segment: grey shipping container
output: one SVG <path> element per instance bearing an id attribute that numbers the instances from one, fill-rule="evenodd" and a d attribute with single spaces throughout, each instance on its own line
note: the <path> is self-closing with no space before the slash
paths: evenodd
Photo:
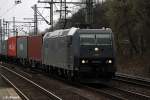
<path id="1" fill-rule="evenodd" d="M 3 40 L 2 43 L 1 47 L 2 45 L 1 51 L 2 56 L 3 55 L 7 55 L 7 40 Z"/>
<path id="2" fill-rule="evenodd" d="M 20 58 L 26 59 L 27 57 L 27 36 L 20 36 L 22 37 L 18 37 L 17 40 L 17 57 Z"/>

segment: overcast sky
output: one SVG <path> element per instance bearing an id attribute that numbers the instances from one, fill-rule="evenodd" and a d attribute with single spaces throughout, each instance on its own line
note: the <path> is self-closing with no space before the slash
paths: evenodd
<path id="1" fill-rule="evenodd" d="M 3 18 L 8 19 L 6 20 L 10 19 L 9 20 L 14 16 L 17 18 L 28 17 L 32 17 L 30 16 L 34 13 L 33 12 L 31 8 L 31 6 L 35 4 L 36 2 L 37 4 L 37 0 L 21 0 L 22 2 L 22 3 L 17 5 L 15 4 L 15 0 L 0 0 L 0 17 Z"/>
<path id="2" fill-rule="evenodd" d="M 23 21 L 23 18 L 33 18 L 33 9 L 32 11 L 31 6 L 35 5 L 33 4 L 39 4 L 37 5 L 41 7 L 43 6 L 47 6 L 49 5 L 38 3 L 36 2 L 39 0 L 21 0 L 22 3 L 16 5 L 15 2 L 17 0 L 0 0 L 0 19 L 11 20 L 12 22 L 13 17 L 16 17 L 16 20 L 20 20 Z M 45 9 L 40 9 L 39 7 L 39 10 L 44 16 L 45 17 L 48 19 L 49 19 L 49 10 Z M 43 28 L 43 30 L 48 27 L 50 27 L 44 22 L 39 22 L 39 26 L 40 28 L 38 29 L 42 30 Z M 54 17 L 54 21 L 55 20 L 59 17 L 58 13 L 56 13 Z M 69 1 L 82 1 L 80 0 L 66 0 Z M 54 9 L 56 9 L 59 7 L 54 6 Z M 59 0 L 53 0 L 56 1 L 61 1 Z M 77 8 L 73 9 L 71 10 L 77 10 L 75 9 Z M 45 0 L 40 0 L 43 1 Z M 100 1 L 102 0 L 98 0 Z"/>

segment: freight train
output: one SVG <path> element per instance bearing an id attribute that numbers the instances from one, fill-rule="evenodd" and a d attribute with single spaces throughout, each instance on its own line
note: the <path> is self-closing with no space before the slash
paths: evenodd
<path id="1" fill-rule="evenodd" d="M 55 31 L 46 33 L 44 36 L 21 36 L 11 37 L 6 40 L 2 41 L 1 46 L 0 54 L 1 56 L 1 60 L 6 61 L 10 61 L 15 63 L 19 63 L 33 68 L 37 68 L 41 70 L 45 70 L 47 72 L 51 74 L 57 75 L 69 80 L 77 80 L 81 82 L 86 82 L 90 83 L 97 82 L 104 80 L 110 80 L 113 76 L 114 78 L 116 70 L 115 63 L 115 52 L 114 37 L 112 32 L 111 29 L 82 29 L 76 28 L 72 27 L 74 28 L 57 30 Z"/>

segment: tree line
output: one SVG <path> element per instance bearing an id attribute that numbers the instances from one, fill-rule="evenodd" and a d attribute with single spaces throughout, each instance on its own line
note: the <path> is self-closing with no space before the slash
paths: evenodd
<path id="1" fill-rule="evenodd" d="M 115 39 L 117 50 L 120 54 L 128 55 L 127 54 L 131 56 L 138 55 L 142 56 L 148 53 L 150 49 L 150 4 L 150 0 L 107 0 L 101 4 L 97 4 L 94 6 L 93 13 L 93 22 L 92 27 L 94 28 L 111 27 L 115 36 Z M 72 17 L 67 19 L 67 22 L 65 26 L 67 28 L 69 28 L 73 26 L 83 25 L 85 22 L 85 9 L 80 9 L 77 13 L 73 14 L 73 16 Z M 55 29 L 59 29 L 57 28 L 62 24 L 59 22 L 55 25 Z"/>
<path id="2" fill-rule="evenodd" d="M 150 13 L 150 0 L 107 0 L 106 3 L 108 9 L 106 13 L 106 15 L 110 23 L 111 28 L 112 28 L 115 33 L 116 41 L 117 46 L 119 51 L 123 51 L 121 47 L 123 40 L 127 40 L 123 42 L 128 42 L 128 45 L 127 45 L 130 50 L 130 55 L 143 55 L 147 53 L 150 47 L 150 38 L 149 40 L 150 34 Z"/>

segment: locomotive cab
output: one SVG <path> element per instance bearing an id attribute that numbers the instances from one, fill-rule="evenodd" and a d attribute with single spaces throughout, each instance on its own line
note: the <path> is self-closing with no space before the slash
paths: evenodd
<path id="1" fill-rule="evenodd" d="M 84 78 L 85 79 L 87 78 L 88 80 L 91 79 L 94 81 L 95 80 L 104 79 L 108 79 L 112 78 L 115 74 L 116 69 L 115 66 L 115 60 L 114 49 L 113 36 L 113 32 L 112 34 L 111 30 L 99 29 L 82 29 L 79 31 L 80 45 L 80 54 L 79 61 L 80 77 Z"/>

